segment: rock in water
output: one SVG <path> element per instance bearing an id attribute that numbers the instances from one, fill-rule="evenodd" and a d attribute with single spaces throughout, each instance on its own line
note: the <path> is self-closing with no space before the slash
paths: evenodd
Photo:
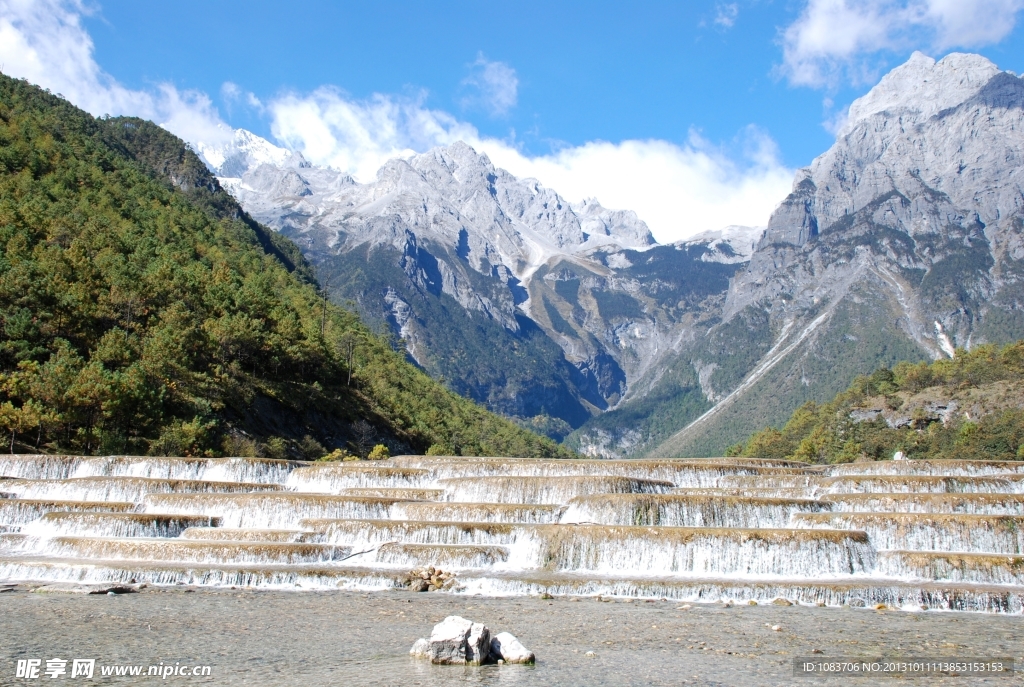
<path id="1" fill-rule="evenodd" d="M 433 627 L 429 640 L 418 640 L 410 651 L 412 655 L 428 658 L 435 664 L 459 664 L 480 665 L 486 661 L 490 652 L 490 630 L 481 623 L 476 623 L 458 616 L 450 616 Z"/>
<path id="2" fill-rule="evenodd" d="M 425 638 L 419 638 L 414 644 L 410 651 L 410 655 L 417 658 L 429 658 L 430 642 Z"/>
<path id="3" fill-rule="evenodd" d="M 412 657 L 427 658 L 434 664 L 479 665 L 489 662 L 531 664 L 535 662 L 535 655 L 521 644 L 516 637 L 506 632 L 500 633 L 492 639 L 490 631 L 483 623 L 476 623 L 458 616 L 449 616 L 443 621 L 434 626 L 429 639 L 422 638 L 416 641 L 410 651 Z"/>
<path id="4" fill-rule="evenodd" d="M 490 654 L 491 644 L 491 634 L 489 629 L 481 623 L 472 623 L 469 635 L 466 640 L 467 647 L 466 656 L 466 664 L 478 665 L 486 663 Z"/>
<path id="5" fill-rule="evenodd" d="M 535 662 L 535 657 L 534 653 L 523 646 L 516 637 L 507 632 L 498 633 L 491 641 L 491 657 L 496 660 L 499 658 L 506 663 L 531 664 Z"/>

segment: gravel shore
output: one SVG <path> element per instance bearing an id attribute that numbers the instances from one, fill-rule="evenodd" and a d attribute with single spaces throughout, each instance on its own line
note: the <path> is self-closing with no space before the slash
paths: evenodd
<path id="1" fill-rule="evenodd" d="M 38 683 L 15 678 L 18 659 L 52 659 L 68 659 L 68 683 L 72 658 L 97 659 L 94 684 L 325 685 L 555 685 L 791 685 L 896 683 L 897 678 L 795 677 L 793 658 L 886 657 L 1013 658 L 1020 672 L 1011 677 L 899 678 L 899 684 L 1002 685 L 1024 684 L 1024 633 L 1020 616 L 764 605 L 727 607 L 715 605 L 592 599 L 489 598 L 432 593 L 388 592 L 305 592 L 146 588 L 135 594 L 101 595 L 41 593 L 23 585 L 0 595 L 4 630 L 0 639 L 0 685 Z M 460 615 L 515 635 L 539 657 L 535 666 L 436 667 L 408 657 L 408 648 L 447 615 Z M 155 665 L 210 665 L 210 677 L 99 677 L 100 666 L 120 664 Z"/>

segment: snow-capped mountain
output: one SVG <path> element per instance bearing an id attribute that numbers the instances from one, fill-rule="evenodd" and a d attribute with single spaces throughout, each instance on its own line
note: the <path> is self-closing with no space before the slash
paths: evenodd
<path id="1" fill-rule="evenodd" d="M 506 414 L 523 418 L 556 418 L 573 427 L 622 400 L 634 378 L 638 378 L 685 334 L 680 328 L 680 304 L 722 294 L 729 276 L 751 251 L 750 230 L 741 228 L 672 246 L 657 246 L 646 225 L 631 211 L 609 210 L 592 198 L 574 205 L 533 179 L 516 179 L 462 142 L 383 165 L 374 183 L 360 184 L 344 174 L 311 165 L 299 156 L 242 130 L 227 148 L 201 148 L 207 162 L 252 216 L 293 238 L 317 266 L 336 298 L 354 300 L 365 317 L 389 327 L 404 340 L 410 355 L 430 372 L 445 377 L 454 388 Z M 697 261 L 697 273 L 714 275 L 698 284 L 685 266 Z M 464 348 L 480 351 L 464 361 Z"/>
<path id="2" fill-rule="evenodd" d="M 234 131 L 232 140 L 224 145 L 211 145 L 200 142 L 196 146 L 196 151 L 200 158 L 220 177 L 232 178 L 239 177 L 247 171 L 262 164 L 277 165 L 284 165 L 294 158 L 295 162 L 302 164 L 301 155 L 276 146 L 264 139 L 244 129 L 239 129 Z"/>
<path id="3" fill-rule="evenodd" d="M 604 209 L 596 200 L 573 205 L 533 180 L 516 179 L 462 143 L 385 164 L 374 183 L 361 184 L 242 131 L 228 148 L 202 152 L 249 213 L 297 241 L 338 300 L 353 300 L 364 316 L 402 337 L 412 358 L 456 390 L 557 437 L 576 427 L 569 443 L 592 456 L 714 454 L 766 424 L 782 422 L 804 400 L 828 400 L 858 374 L 899 361 L 949 356 L 956 347 L 1024 338 L 1024 115 L 1024 81 L 977 55 L 952 54 L 938 62 L 917 53 L 853 105 L 834 145 L 795 176 L 793 192 L 779 204 L 767 227 L 729 227 L 668 246 L 657 245 L 635 213 Z"/>

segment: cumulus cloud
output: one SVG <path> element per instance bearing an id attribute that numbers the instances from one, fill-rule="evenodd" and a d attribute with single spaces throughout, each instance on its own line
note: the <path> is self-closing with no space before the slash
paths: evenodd
<path id="1" fill-rule="evenodd" d="M 881 66 L 878 56 L 880 52 L 918 48 L 939 51 L 957 47 L 971 49 L 999 42 L 1013 30 L 1017 14 L 1024 6 L 1024 0 L 809 0 L 797 20 L 782 32 L 783 63 L 780 70 L 792 84 L 818 87 L 834 85 L 843 77 L 855 83 L 872 82 Z"/>
<path id="2" fill-rule="evenodd" d="M 232 131 L 222 122 L 207 94 L 192 90 L 180 91 L 171 84 L 160 84 L 148 91 L 127 89 L 101 69 L 93 57 L 93 42 L 81 23 L 81 17 L 89 11 L 79 0 L 0 0 L 0 62 L 6 75 L 22 78 L 61 94 L 73 103 L 95 115 L 133 115 L 153 120 L 186 140 L 218 142 L 230 137 Z"/>
<path id="3" fill-rule="evenodd" d="M 473 91 L 473 95 L 464 98 L 462 102 L 464 107 L 481 106 L 493 116 L 501 116 L 507 114 L 517 103 L 519 81 L 515 70 L 503 62 L 487 60 L 480 52 L 475 62 L 470 65 L 471 73 L 461 83 Z"/>
<path id="4" fill-rule="evenodd" d="M 464 140 L 499 166 L 518 176 L 535 178 L 572 201 L 595 197 L 607 207 L 635 210 L 661 242 L 673 241 L 732 224 L 764 226 L 772 210 L 790 190 L 794 172 L 781 163 L 776 145 L 764 132 L 752 127 L 741 132 L 738 143 L 743 152 L 733 157 L 692 132 L 684 146 L 661 140 L 631 140 L 615 143 L 597 141 L 563 148 L 549 155 L 529 156 L 507 141 L 482 136 L 476 128 L 444 112 L 424 107 L 421 99 L 404 99 L 381 95 L 365 101 L 352 100 L 339 90 L 322 88 L 308 95 L 291 94 L 269 103 L 273 135 L 284 144 L 299 151 L 314 164 L 330 166 L 349 173 L 362 182 L 372 181 L 384 161 Z"/>
<path id="5" fill-rule="evenodd" d="M 716 8 L 716 16 L 714 20 L 714 24 L 725 29 L 731 28 L 734 25 L 739 13 L 739 8 L 737 3 L 731 3 L 727 4 L 719 4 Z"/>
<path id="6" fill-rule="evenodd" d="M 766 225 L 771 212 L 791 189 L 793 171 L 781 164 L 776 145 L 763 131 L 750 126 L 739 136 L 746 149 L 738 161 L 693 132 L 684 146 L 662 140 L 629 140 L 618 143 L 590 142 L 580 146 L 565 148 L 549 156 L 529 157 L 499 141 L 483 140 L 476 143 L 496 164 L 519 176 L 536 178 L 572 201 L 595 196 L 605 207 L 633 209 L 646 221 L 659 242 L 677 241 L 731 224 L 753 226 Z"/>
<path id="7" fill-rule="evenodd" d="M 395 157 L 406 157 L 439 145 L 447 145 L 458 140 L 475 140 L 479 138 L 475 128 L 442 111 L 429 109 L 423 106 L 424 94 L 416 98 L 396 97 L 378 94 L 367 100 L 354 100 L 337 88 L 323 87 L 307 95 L 290 94 L 274 99 L 267 106 L 273 136 L 285 146 L 298 151 L 315 164 L 333 167 L 351 174 L 360 181 L 371 181 L 385 161 Z"/>

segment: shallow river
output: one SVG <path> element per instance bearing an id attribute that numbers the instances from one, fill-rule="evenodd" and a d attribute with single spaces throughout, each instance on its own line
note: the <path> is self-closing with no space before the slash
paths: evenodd
<path id="1" fill-rule="evenodd" d="M 112 596 L 31 593 L 23 587 L 0 595 L 0 685 L 56 684 L 281 685 L 431 685 L 561 686 L 576 685 L 856 685 L 879 684 L 1024 685 L 1024 621 L 1018 616 L 804 607 L 695 605 L 684 610 L 675 602 L 604 602 L 593 599 L 486 598 L 396 591 L 379 593 L 145 589 L 141 593 Z M 454 614 L 487 624 L 493 632 L 511 631 L 539 657 L 536 666 L 436 667 L 408 657 L 409 646 L 445 616 Z M 1020 671 L 1012 677 L 886 678 L 795 678 L 793 658 L 870 657 L 1014 658 Z M 210 666 L 210 677 L 100 677 L 101 667 L 119 665 Z M 72 659 L 96 659 L 94 679 L 71 678 Z M 16 678 L 18 660 L 41 659 L 40 679 Z M 45 676 L 48 658 L 67 660 L 66 673 L 55 679 Z"/>

